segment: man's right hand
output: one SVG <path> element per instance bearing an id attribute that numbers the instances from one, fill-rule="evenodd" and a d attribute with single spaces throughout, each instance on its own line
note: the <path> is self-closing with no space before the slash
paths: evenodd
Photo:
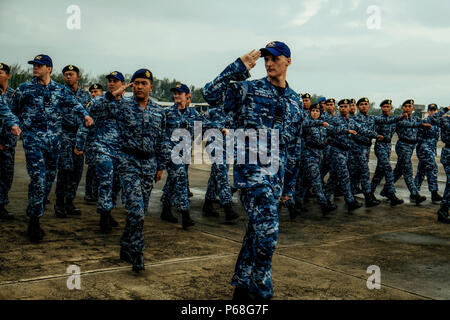
<path id="1" fill-rule="evenodd" d="M 74 150 L 75 155 L 79 156 L 83 155 L 83 151 L 81 151 L 76 148 Z"/>
<path id="2" fill-rule="evenodd" d="M 261 57 L 261 53 L 260 50 L 252 50 L 252 51 L 246 54 L 240 58 L 242 62 L 243 62 L 247 69 L 249 71 L 256 66 L 256 64 L 257 60 Z"/>
<path id="3" fill-rule="evenodd" d="M 128 84 L 125 84 L 121 86 L 116 90 L 111 92 L 113 95 L 113 96 L 118 97 L 122 96 L 125 93 L 126 89 L 133 85 L 133 82 L 132 82 Z"/>
<path id="4" fill-rule="evenodd" d="M 13 126 L 11 129 L 11 133 L 16 136 L 20 136 L 21 132 L 21 129 L 17 126 Z"/>
<path id="5" fill-rule="evenodd" d="M 354 130 L 348 130 L 348 134 L 349 133 L 353 135 L 357 135 L 357 132 Z"/>

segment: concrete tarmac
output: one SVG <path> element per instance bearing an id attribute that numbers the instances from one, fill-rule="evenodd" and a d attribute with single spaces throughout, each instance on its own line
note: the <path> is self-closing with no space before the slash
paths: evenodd
<path id="1" fill-rule="evenodd" d="M 195 196 L 191 200 L 191 214 L 197 225 L 185 232 L 179 224 L 170 224 L 160 220 L 161 204 L 159 200 L 165 180 L 156 184 L 151 197 L 149 213 L 145 220 L 145 254 L 146 270 L 138 275 L 131 272 L 131 266 L 119 260 L 120 240 L 124 225 L 126 212 L 121 204 L 112 213 L 121 226 L 106 236 L 100 233 L 95 205 L 84 202 L 84 175 L 74 204 L 82 210 L 82 216 L 61 219 L 54 216 L 53 205 L 55 201 L 54 189 L 41 224 L 47 235 L 41 244 L 31 244 L 26 236 L 27 218 L 25 213 L 29 178 L 26 171 L 23 149 L 20 143 L 17 148 L 15 177 L 8 208 L 16 217 L 15 221 L 0 221 L 0 299 L 81 299 L 226 300 L 231 298 L 233 290 L 230 282 L 245 230 L 247 218 L 239 202 L 238 193 L 234 194 L 234 208 L 243 216 L 235 223 L 226 225 L 222 208 L 216 207 L 222 215 L 218 218 L 203 218 L 201 211 L 209 173 L 208 165 L 193 165 L 189 168 L 191 189 Z M 386 201 L 376 208 L 358 210 L 352 215 L 347 215 L 343 199 L 338 200 L 339 211 L 324 219 L 312 200 L 307 205 L 308 212 L 304 213 L 294 222 L 289 221 L 287 210 L 283 208 L 280 213 L 280 230 L 278 243 L 273 260 L 274 300 L 351 300 L 355 299 L 386 300 L 450 299 L 450 226 L 437 223 L 437 211 L 439 206 L 430 202 L 430 195 L 424 186 L 421 193 L 429 199 L 421 206 L 410 205 L 405 183 L 401 181 L 396 185 L 406 204 L 392 209 Z M 68 289 L 69 275 L 66 270 L 73 265 L 79 267 L 81 289 Z M 371 265 L 380 269 L 380 289 L 369 289 L 367 282 L 372 273 L 366 272 Z M 445 179 L 440 176 L 440 190 L 443 194 Z"/>

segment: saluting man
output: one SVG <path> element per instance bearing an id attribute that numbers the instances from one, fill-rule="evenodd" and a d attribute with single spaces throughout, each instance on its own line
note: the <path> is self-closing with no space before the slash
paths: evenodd
<path id="1" fill-rule="evenodd" d="M 248 224 L 242 247 L 237 261 L 232 282 L 235 290 L 233 298 L 237 300 L 260 299 L 269 299 L 273 296 L 272 273 L 272 258 L 278 238 L 279 221 L 278 216 L 278 205 L 280 200 L 285 202 L 294 195 L 298 171 L 297 162 L 301 155 L 301 127 L 302 123 L 301 98 L 295 91 L 290 88 L 286 80 L 287 70 L 292 61 L 290 48 L 284 42 L 274 41 L 261 50 L 254 50 L 243 56 L 231 64 L 216 78 L 203 88 L 203 96 L 211 106 L 223 108 L 225 112 L 234 111 L 236 120 L 235 127 L 245 130 L 254 129 L 275 129 L 268 138 L 272 137 L 274 132 L 279 132 L 280 141 L 279 145 L 270 145 L 271 148 L 279 147 L 279 154 L 277 171 L 264 170 L 267 166 L 258 161 L 257 164 L 239 164 L 235 158 L 234 171 L 234 186 L 241 189 L 241 200 L 248 215 Z M 244 81 L 250 77 L 249 71 L 255 67 L 257 60 L 263 55 L 268 77 L 252 81 Z M 245 160 L 250 155 L 249 144 L 246 140 Z"/>

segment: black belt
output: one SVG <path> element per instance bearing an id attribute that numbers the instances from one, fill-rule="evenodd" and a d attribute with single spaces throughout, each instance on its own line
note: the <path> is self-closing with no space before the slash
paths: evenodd
<path id="1" fill-rule="evenodd" d="M 332 145 L 332 146 L 344 151 L 348 151 L 351 149 L 349 148 L 351 147 L 342 145 L 335 143 L 330 144 Z"/>
<path id="2" fill-rule="evenodd" d="M 126 147 L 122 147 L 122 152 L 123 152 L 138 159 L 139 160 L 149 160 L 151 156 L 151 153 L 140 150 L 130 148 Z"/>
<path id="3" fill-rule="evenodd" d="M 77 133 L 78 129 L 78 127 L 74 126 L 67 125 L 63 124 L 62 127 L 63 130 L 73 133 Z"/>
<path id="4" fill-rule="evenodd" d="M 372 142 L 366 142 L 359 140 L 355 140 L 357 139 L 353 140 L 359 145 L 367 147 L 371 147 L 372 146 Z"/>
<path id="5" fill-rule="evenodd" d="M 313 149 L 323 150 L 324 149 L 328 146 L 324 144 L 318 144 L 320 145 L 316 144 L 310 143 L 307 142 L 306 145 L 308 148 Z"/>
<path id="6" fill-rule="evenodd" d="M 412 140 L 403 138 L 399 138 L 399 141 L 404 143 L 412 145 L 417 143 L 417 140 Z"/>

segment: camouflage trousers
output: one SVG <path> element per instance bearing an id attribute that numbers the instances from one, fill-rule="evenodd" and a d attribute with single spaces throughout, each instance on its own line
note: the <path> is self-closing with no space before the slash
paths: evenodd
<path id="1" fill-rule="evenodd" d="M 188 182 L 187 167 L 183 164 L 175 164 L 171 162 L 167 167 L 167 178 L 166 183 L 163 188 L 163 193 L 161 197 L 161 201 L 164 206 L 175 204 L 179 211 L 185 211 L 189 210 L 188 186 Z"/>
<path id="2" fill-rule="evenodd" d="M 441 203 L 441 206 L 450 206 L 450 148 L 444 148 L 442 149 L 441 158 L 441 162 L 444 167 L 446 174 L 446 185 L 444 194 L 443 199 Z"/>
<path id="3" fill-rule="evenodd" d="M 221 205 L 232 203 L 232 195 L 228 173 L 229 168 L 229 164 L 219 164 L 213 163 L 211 166 L 211 171 L 205 196 L 205 199 L 210 200 L 215 200 L 219 196 L 220 201 Z"/>
<path id="4" fill-rule="evenodd" d="M 273 295 L 272 272 L 272 259 L 278 238 L 279 225 L 278 214 L 278 205 L 281 194 L 281 186 L 264 186 L 248 189 L 242 189 L 241 196 L 241 200 L 248 215 L 248 222 L 242 246 L 236 263 L 235 270 L 231 283 L 234 286 L 244 288 L 265 298 L 271 298 Z"/>
<path id="5" fill-rule="evenodd" d="M 395 149 L 398 157 L 397 165 L 394 170 L 394 183 L 398 181 L 403 174 L 404 178 L 407 186 L 412 196 L 413 195 L 417 195 L 418 191 L 414 181 L 413 175 L 413 171 L 411 159 L 415 146 L 415 145 L 408 144 L 401 141 L 397 142 Z"/>
<path id="6" fill-rule="evenodd" d="M 419 192 L 422 184 L 426 176 L 428 184 L 428 188 L 431 193 L 437 191 L 438 191 L 438 167 L 436 161 L 436 150 L 434 145 L 430 145 L 426 143 L 419 143 L 416 149 L 416 153 L 419 161 L 418 166 L 417 173 L 414 181 Z"/>
<path id="7" fill-rule="evenodd" d="M 96 158 L 96 173 L 98 181 L 98 193 L 97 212 L 109 212 L 115 207 L 117 199 L 118 194 L 121 188 L 119 174 L 117 168 L 118 163 L 117 159 L 108 155 L 101 153 L 97 153 Z"/>
<path id="8" fill-rule="evenodd" d="M 96 172 L 96 168 L 95 164 L 89 164 L 88 167 L 86 174 L 85 189 L 85 195 L 90 196 L 96 198 L 98 197 L 98 182 Z"/>
<path id="9" fill-rule="evenodd" d="M 346 203 L 351 203 L 355 201 L 351 190 L 350 181 L 350 177 L 348 167 L 348 151 L 344 151 L 336 147 L 332 146 L 330 150 L 331 160 L 331 172 L 330 177 L 327 182 L 324 189 L 326 198 L 330 200 L 336 189 L 339 188 L 343 192 L 345 199 Z"/>
<path id="10" fill-rule="evenodd" d="M 58 155 L 59 154 L 58 150 L 50 150 L 42 147 L 36 144 L 27 144 L 24 140 L 24 148 L 26 160 L 27 171 L 30 177 L 30 182 L 28 190 L 28 195 L 29 203 L 27 213 L 30 216 L 35 217 L 39 217 L 43 216 L 47 199 L 52 187 L 53 182 L 55 179 L 57 167 Z"/>
<path id="11" fill-rule="evenodd" d="M 310 188 L 312 188 L 313 194 L 316 198 L 317 203 L 320 205 L 327 205 L 327 199 L 324 193 L 320 171 L 321 158 L 311 156 L 307 156 L 307 151 L 305 151 L 301 163 L 301 176 L 300 180 L 301 182 L 299 190 L 296 194 L 296 201 L 303 202 L 307 191 Z"/>
<path id="12" fill-rule="evenodd" d="M 351 184 L 351 189 L 354 194 L 360 184 L 362 191 L 367 194 L 371 192 L 370 173 L 368 165 L 369 163 L 370 147 L 355 144 L 352 148 L 348 161 Z"/>
<path id="13" fill-rule="evenodd" d="M 145 249 L 144 234 L 143 232 L 145 215 L 147 211 L 154 180 L 156 173 L 156 159 L 144 160 L 139 160 L 132 156 L 121 154 L 118 169 L 123 188 L 123 196 L 127 212 L 126 225 L 120 241 L 121 246 L 131 252 L 141 252 Z"/>
<path id="14" fill-rule="evenodd" d="M 392 146 L 391 143 L 387 143 L 377 142 L 375 145 L 375 154 L 377 158 L 377 166 L 372 180 L 371 187 L 371 191 L 375 192 L 377 187 L 381 182 L 384 177 L 385 181 L 384 189 L 387 193 L 391 194 L 395 194 L 396 190 L 394 184 L 394 178 L 392 168 L 390 162 L 391 150 Z"/>
<path id="15" fill-rule="evenodd" d="M 84 166 L 84 155 L 79 156 L 74 154 L 72 156 L 73 165 L 72 169 L 68 169 L 62 168 L 59 169 L 57 175 L 56 189 L 55 191 L 57 198 L 62 198 L 75 199 L 78 187 L 81 180 L 82 175 Z"/>
<path id="16" fill-rule="evenodd" d="M 7 205 L 9 202 L 8 194 L 12 185 L 14 174 L 14 166 L 15 148 L 9 148 L 3 151 L 0 151 L 0 205 Z"/>

